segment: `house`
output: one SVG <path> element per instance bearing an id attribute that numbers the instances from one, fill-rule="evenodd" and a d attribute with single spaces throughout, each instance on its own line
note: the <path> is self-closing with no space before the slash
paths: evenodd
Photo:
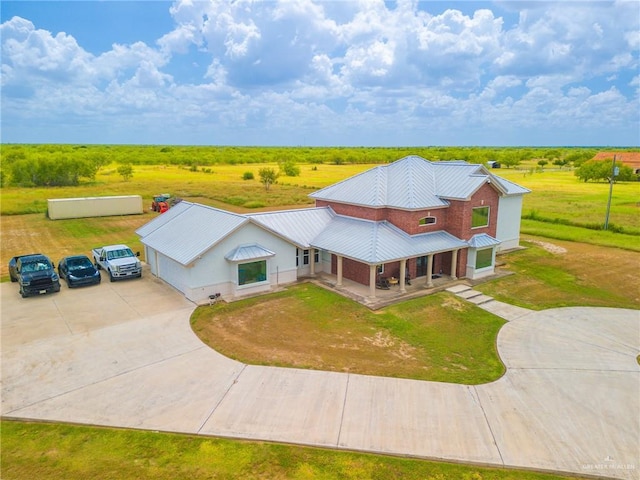
<path id="1" fill-rule="evenodd" d="M 640 174 L 640 152 L 626 152 L 600 152 L 595 155 L 593 159 L 596 160 L 611 160 L 615 157 L 617 162 L 621 163 L 630 167 L 631 167 L 636 175 Z"/>
<path id="2" fill-rule="evenodd" d="M 528 190 L 491 173 L 482 165 L 459 162 L 431 162 L 417 156 L 408 156 L 392 163 L 378 166 L 311 194 L 316 207 L 294 210 L 241 215 L 210 207 L 184 201 L 138 229 L 152 273 L 181 291 L 191 300 L 200 302 L 217 292 L 230 299 L 266 291 L 301 278 L 323 273 L 334 276 L 339 288 L 345 278 L 369 286 L 369 297 L 376 297 L 376 285 L 382 277 L 398 279 L 400 293 L 405 291 L 405 279 L 423 278 L 427 288 L 437 276 L 477 279 L 494 274 L 496 252 L 518 248 L 522 199 Z"/>

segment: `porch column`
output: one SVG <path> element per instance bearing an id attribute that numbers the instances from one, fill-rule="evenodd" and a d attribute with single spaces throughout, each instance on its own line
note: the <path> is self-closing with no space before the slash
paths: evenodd
<path id="1" fill-rule="evenodd" d="M 343 257 L 338 255 L 337 256 L 337 282 L 336 286 L 338 287 L 342 287 L 343 273 Z"/>
<path id="2" fill-rule="evenodd" d="M 457 267 L 457 263 L 458 249 L 452 251 L 451 273 L 451 279 L 453 280 L 457 280 L 457 274 L 456 276 Z"/>
<path id="3" fill-rule="evenodd" d="M 429 255 L 428 254 L 427 267 L 427 271 L 426 278 L 427 276 L 426 285 L 429 288 L 433 287 L 432 271 L 433 269 L 433 254 Z"/>
<path id="4" fill-rule="evenodd" d="M 399 280 L 400 284 L 400 293 L 406 293 L 405 283 L 406 277 L 406 264 L 407 260 L 405 259 L 400 261 L 400 276 Z"/>
<path id="5" fill-rule="evenodd" d="M 369 280 L 370 286 L 370 293 L 369 297 L 371 298 L 375 298 L 376 297 L 375 293 L 376 285 L 376 274 L 377 266 L 375 265 L 371 265 L 369 266 L 370 270 L 370 276 Z"/>
<path id="6" fill-rule="evenodd" d="M 310 250 L 310 276 L 315 276 L 315 260 L 314 262 L 315 256 L 315 250 L 316 249 L 312 248 Z"/>

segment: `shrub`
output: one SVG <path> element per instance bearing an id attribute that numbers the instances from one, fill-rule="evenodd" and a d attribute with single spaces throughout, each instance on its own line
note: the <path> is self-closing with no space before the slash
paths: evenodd
<path id="1" fill-rule="evenodd" d="M 253 172 L 249 171 L 245 172 L 244 171 L 242 178 L 244 180 L 252 180 L 254 179 L 254 175 Z"/>

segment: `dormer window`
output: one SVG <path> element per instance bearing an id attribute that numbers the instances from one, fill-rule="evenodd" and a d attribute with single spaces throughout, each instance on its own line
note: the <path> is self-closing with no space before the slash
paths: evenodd
<path id="1" fill-rule="evenodd" d="M 424 217 L 419 220 L 419 224 L 420 226 L 424 226 L 434 224 L 436 223 L 436 217 L 430 216 L 426 216 L 428 217 Z"/>

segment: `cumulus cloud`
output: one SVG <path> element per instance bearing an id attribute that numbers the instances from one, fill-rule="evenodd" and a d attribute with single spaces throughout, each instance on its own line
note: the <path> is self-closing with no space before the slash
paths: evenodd
<path id="1" fill-rule="evenodd" d="M 638 126 L 638 55 L 640 47 L 639 5 L 635 2 L 510 2 L 470 11 L 437 3 L 368 1 L 324 2 L 309 0 L 264 2 L 211 0 L 207 1 L 179 0 L 166 7 L 175 27 L 159 35 L 155 42 L 114 43 L 108 51 L 89 53 L 71 34 L 40 29 L 27 18 L 14 17 L 2 23 L 2 107 L 5 118 L 18 120 L 35 112 L 53 124 L 67 116 L 90 115 L 110 121 L 114 116 L 144 118 L 150 131 L 173 125 L 177 136 L 187 124 L 192 131 L 247 129 L 250 144 L 262 139 L 289 139 L 296 128 L 314 130 L 319 143 L 339 143 L 357 125 L 355 144 L 375 144 L 385 138 L 411 139 L 414 144 L 424 137 L 425 121 L 443 141 L 466 142 L 448 133 L 446 129 L 486 131 L 485 137 L 468 137 L 470 143 L 482 138 L 493 144 L 505 140 L 504 128 L 526 144 L 522 129 L 536 128 L 557 136 L 561 130 L 587 124 L 605 136 L 609 119 L 629 126 L 627 138 L 639 142 L 632 129 Z M 185 65 L 203 64 L 197 76 L 184 74 Z M 207 143 L 211 137 L 202 132 L 201 143 Z M 196 51 L 197 61 L 186 62 Z"/>

